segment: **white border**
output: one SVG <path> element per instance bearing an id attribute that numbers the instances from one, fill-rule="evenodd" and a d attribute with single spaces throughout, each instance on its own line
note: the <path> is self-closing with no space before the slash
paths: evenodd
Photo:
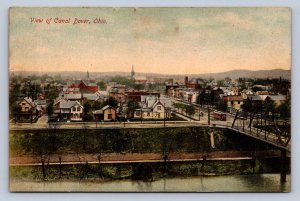
<path id="1" fill-rule="evenodd" d="M 0 200 L 30 200 L 34 201 L 39 200 L 47 201 L 54 200 L 70 200 L 74 201 L 89 200 L 116 200 L 129 201 L 137 200 L 141 201 L 154 200 L 197 200 L 201 199 L 218 200 L 236 200 L 251 201 L 259 199 L 264 201 L 291 200 L 300 200 L 299 170 L 299 155 L 300 132 L 300 124 L 298 114 L 300 114 L 300 108 L 298 103 L 300 103 L 300 93 L 297 86 L 300 86 L 300 52 L 299 48 L 300 42 L 300 0 L 232 0 L 204 0 L 200 1 L 194 0 L 166 0 L 162 1 L 158 0 L 145 0 L 141 2 L 137 0 L 124 1 L 120 0 L 101 1 L 97 0 L 75 0 L 71 1 L 53 0 L 44 1 L 34 0 L 2 0 L 0 6 L 0 24 L 1 36 L 0 41 L 1 45 L 0 52 L 0 62 L 1 66 L 0 75 L 1 88 L 0 99 L 0 126 L 1 130 L 0 137 Z M 253 193 L 249 194 L 243 193 L 152 193 L 143 194 L 145 193 L 53 193 L 9 193 L 8 186 L 8 105 L 8 8 L 12 6 L 86 6 L 113 7 L 158 7 L 191 7 L 195 6 L 202 7 L 242 6 L 245 7 L 250 6 L 254 7 L 261 6 L 286 6 L 292 8 L 292 27 L 293 31 L 292 54 L 292 143 L 292 193 Z"/>

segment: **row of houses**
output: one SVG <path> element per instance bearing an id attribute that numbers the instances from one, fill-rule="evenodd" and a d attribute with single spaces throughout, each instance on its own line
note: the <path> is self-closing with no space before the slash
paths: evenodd
<path id="1" fill-rule="evenodd" d="M 241 110 L 243 104 L 245 100 L 258 101 L 263 102 L 267 100 L 271 100 L 275 102 L 276 106 L 278 106 L 287 101 L 287 96 L 280 94 L 272 92 L 270 86 L 256 85 L 240 91 L 238 85 L 232 83 L 228 86 L 218 87 L 211 87 L 215 86 L 213 81 L 211 82 L 209 87 L 203 88 L 203 82 L 196 79 L 193 79 L 189 81 L 187 77 L 184 78 L 184 84 L 174 83 L 166 83 L 166 95 L 170 97 L 178 98 L 190 103 L 200 103 L 203 97 L 201 93 L 205 93 L 209 98 L 210 103 L 213 104 L 225 103 L 228 112 L 233 112 L 237 110 Z M 253 90 L 253 87 L 256 87 L 256 91 Z"/>
<path id="2" fill-rule="evenodd" d="M 159 119 L 170 118 L 174 110 L 172 104 L 170 100 L 165 98 L 161 99 L 157 97 L 150 96 L 146 97 L 144 95 L 141 99 L 140 106 L 134 112 L 133 118 L 139 119 L 143 118 L 144 119 Z M 74 101 L 62 99 L 54 104 L 55 111 L 54 109 L 54 114 L 60 117 L 60 118 L 72 121 L 82 121 L 83 113 L 84 108 L 79 101 Z M 94 120 L 111 121 L 115 121 L 119 115 L 124 115 L 117 113 L 117 108 L 107 105 L 99 110 L 92 111 Z"/>
<path id="3" fill-rule="evenodd" d="M 63 99 L 62 99 L 54 103 L 54 115 L 55 115 L 63 119 L 73 121 L 82 121 L 83 116 L 84 108 L 79 101 L 74 101 Z M 102 108 L 99 110 L 92 111 L 94 119 L 100 121 L 112 121 L 116 120 L 116 109 L 108 105 L 107 105 Z"/>
<path id="4" fill-rule="evenodd" d="M 170 108 L 170 103 L 165 104 L 166 101 L 158 101 L 159 96 L 160 98 L 160 93 L 151 92 L 143 91 L 136 91 L 125 86 L 114 82 L 110 82 L 106 84 L 106 91 L 101 91 L 94 88 L 90 88 L 90 83 L 82 81 L 76 84 L 74 83 L 62 87 L 62 89 L 54 104 L 55 108 L 54 114 L 68 120 L 73 121 L 81 121 L 83 113 L 83 103 L 85 100 L 93 102 L 96 101 L 103 103 L 110 98 L 114 98 L 118 103 L 114 108 L 108 105 L 100 109 L 101 110 L 92 111 L 95 120 L 105 120 L 103 121 L 116 120 L 120 116 L 124 116 L 124 112 L 126 111 L 127 103 L 130 101 L 135 101 L 139 103 L 139 109 L 134 112 L 132 116 L 128 116 L 128 118 L 141 118 L 145 115 L 145 118 L 162 118 L 169 115 L 164 109 L 166 107 Z M 158 110 L 149 103 L 156 102 L 156 105 L 164 104 L 163 109 Z M 148 103 L 148 106 L 146 107 L 145 103 Z M 156 97 L 155 101 L 151 100 Z"/>

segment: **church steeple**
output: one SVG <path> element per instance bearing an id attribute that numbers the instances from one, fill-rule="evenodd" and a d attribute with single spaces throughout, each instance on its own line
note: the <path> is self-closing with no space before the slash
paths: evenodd
<path id="1" fill-rule="evenodd" d="M 133 78 L 135 74 L 134 67 L 132 64 L 131 77 Z"/>

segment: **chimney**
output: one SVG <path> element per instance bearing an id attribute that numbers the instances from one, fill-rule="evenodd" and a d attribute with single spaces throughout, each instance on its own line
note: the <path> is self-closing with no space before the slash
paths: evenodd
<path id="1" fill-rule="evenodd" d="M 185 79 L 185 86 L 189 85 L 188 84 L 188 76 L 186 76 Z"/>

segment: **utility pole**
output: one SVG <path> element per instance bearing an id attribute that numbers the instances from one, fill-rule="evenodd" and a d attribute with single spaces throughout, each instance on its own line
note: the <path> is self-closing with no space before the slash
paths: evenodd
<path id="1" fill-rule="evenodd" d="M 281 150 L 281 166 L 280 181 L 281 183 L 285 183 L 286 182 L 287 166 L 286 167 L 287 161 L 287 155 L 286 150 Z"/>
<path id="2" fill-rule="evenodd" d="M 210 106 L 208 104 L 208 125 L 210 125 Z"/>
<path id="3" fill-rule="evenodd" d="M 125 128 L 126 116 L 126 115 L 124 115 L 124 126 Z"/>
<path id="4" fill-rule="evenodd" d="M 201 112 L 201 108 L 199 103 L 199 120 L 200 122 Z"/>
<path id="5" fill-rule="evenodd" d="M 164 128 L 165 126 L 165 122 L 166 114 L 165 116 L 166 111 L 165 104 L 164 102 Z"/>

